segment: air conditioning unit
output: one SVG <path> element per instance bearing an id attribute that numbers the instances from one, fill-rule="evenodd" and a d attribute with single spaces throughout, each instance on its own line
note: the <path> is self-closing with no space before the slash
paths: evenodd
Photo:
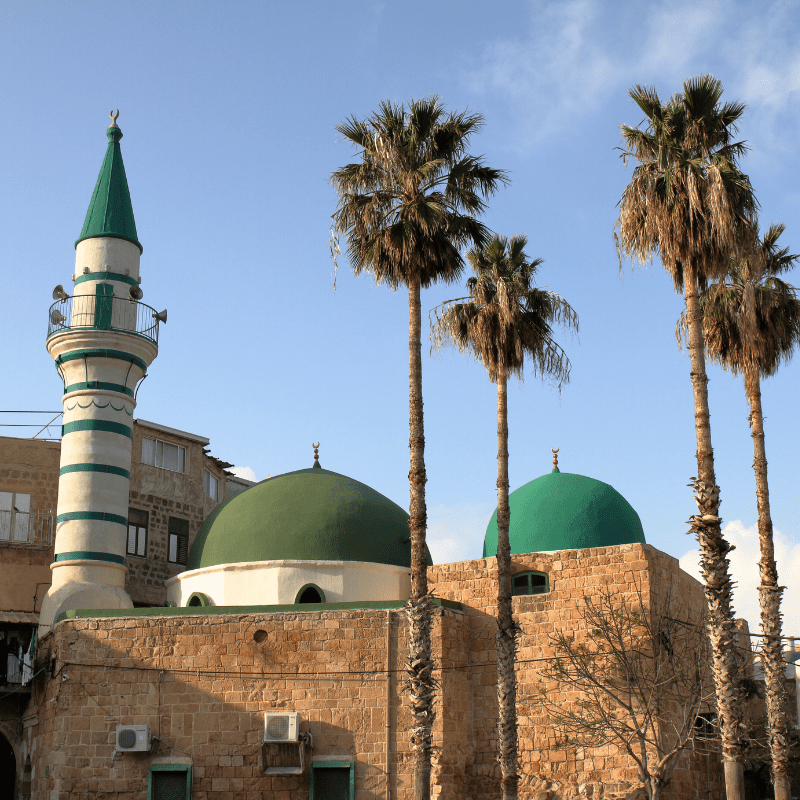
<path id="1" fill-rule="evenodd" d="M 145 752 L 149 750 L 150 746 L 149 726 L 146 724 L 141 725 L 117 725 L 116 730 L 116 750 L 119 752 Z"/>
<path id="2" fill-rule="evenodd" d="M 300 738 L 300 714 L 296 712 L 265 712 L 264 742 L 298 742 Z"/>

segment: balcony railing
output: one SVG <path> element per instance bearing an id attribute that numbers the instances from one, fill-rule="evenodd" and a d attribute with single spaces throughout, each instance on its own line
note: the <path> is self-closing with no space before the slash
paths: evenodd
<path id="1" fill-rule="evenodd" d="M 26 512 L 6 510 L 0 510 L 0 546 L 14 546 L 35 549 L 49 549 L 53 541 L 53 513 L 39 512 Z"/>
<path id="2" fill-rule="evenodd" d="M 50 308 L 48 323 L 48 336 L 64 331 L 84 329 L 105 330 L 135 334 L 158 344 L 159 321 L 155 310 L 147 305 L 135 300 L 107 295 L 79 295 L 56 301 Z"/>

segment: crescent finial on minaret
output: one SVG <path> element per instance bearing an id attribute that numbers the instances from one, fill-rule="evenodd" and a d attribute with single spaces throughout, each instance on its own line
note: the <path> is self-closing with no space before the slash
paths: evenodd
<path id="1" fill-rule="evenodd" d="M 117 108 L 116 112 L 112 111 L 109 115 L 112 121 L 112 123 L 110 127 L 118 127 L 117 123 L 117 119 L 119 115 L 119 111 Z"/>

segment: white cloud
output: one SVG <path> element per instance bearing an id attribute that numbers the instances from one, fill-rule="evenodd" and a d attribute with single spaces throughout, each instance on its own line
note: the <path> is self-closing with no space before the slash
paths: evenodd
<path id="1" fill-rule="evenodd" d="M 787 119 L 800 120 L 800 58 L 796 46 L 799 14 L 796 2 L 697 2 L 693 0 L 612 3 L 607 0 L 570 0 L 566 2 L 532 2 L 530 30 L 488 45 L 469 78 L 475 90 L 497 98 L 510 107 L 520 129 L 515 136 L 524 144 L 551 138 L 562 132 L 583 127 L 608 104 L 626 96 L 629 88 L 638 83 L 656 86 L 664 100 L 690 76 L 710 72 L 721 79 L 726 89 L 725 99 L 740 99 L 748 105 L 747 119 L 748 137 L 771 149 L 794 147 L 793 126 L 787 125 Z"/>
<path id="2" fill-rule="evenodd" d="M 245 480 L 256 482 L 257 480 L 256 475 L 253 469 L 247 466 L 239 466 L 233 467 L 228 470 L 234 475 Z"/>
<path id="3" fill-rule="evenodd" d="M 462 504 L 454 506 L 439 505 L 428 508 L 427 542 L 434 564 L 457 562 L 481 558 L 485 530 L 495 507 L 482 504 Z"/>
<path id="4" fill-rule="evenodd" d="M 760 614 L 757 587 L 759 583 L 758 562 L 760 557 L 757 525 L 746 528 L 741 521 L 735 520 L 725 525 L 722 532 L 735 549 L 730 555 L 730 573 L 736 584 L 733 595 L 735 616 L 747 619 L 751 633 L 760 633 Z M 779 584 L 786 587 L 782 598 L 783 634 L 800 636 L 800 544 L 779 531 L 774 531 L 773 536 L 779 580 Z M 699 550 L 694 549 L 680 558 L 680 568 L 702 581 L 699 569 Z"/>

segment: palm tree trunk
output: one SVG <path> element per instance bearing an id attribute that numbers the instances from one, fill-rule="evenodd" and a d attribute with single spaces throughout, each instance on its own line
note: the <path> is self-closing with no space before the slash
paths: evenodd
<path id="1" fill-rule="evenodd" d="M 432 604 L 428 593 L 426 547 L 426 522 L 424 442 L 421 355 L 421 321 L 420 280 L 409 283 L 409 342 L 410 490 L 411 591 L 408 607 L 410 635 L 408 660 L 406 667 L 408 678 L 407 684 L 413 720 L 411 735 L 414 800 L 430 800 L 431 751 L 434 687 L 431 648 Z"/>
<path id="2" fill-rule="evenodd" d="M 498 579 L 498 629 L 496 641 L 498 680 L 499 755 L 502 775 L 502 800 L 517 800 L 518 770 L 516 687 L 515 665 L 517 629 L 512 616 L 511 559 L 509 536 L 510 513 L 509 502 L 507 396 L 507 376 L 503 374 L 497 377 L 498 458 L 498 474 L 497 483 L 498 509 L 497 517 L 498 531 L 497 565 Z"/>
<path id="3" fill-rule="evenodd" d="M 711 436 L 701 310 L 699 301 L 696 272 L 692 264 L 684 264 L 684 291 L 687 314 L 692 383 L 694 395 L 698 474 L 692 483 L 699 512 L 690 518 L 691 530 L 696 536 L 700 547 L 700 566 L 704 581 L 704 591 L 708 606 L 708 629 L 712 650 L 712 667 L 715 685 L 722 741 L 727 800 L 744 800 L 744 783 L 740 732 L 742 717 L 741 693 L 739 687 L 735 629 L 732 605 L 732 586 L 727 555 L 733 549 L 721 533 L 719 488 L 716 484 Z"/>
<path id="4" fill-rule="evenodd" d="M 758 372 L 750 369 L 745 375 L 745 386 L 750 406 L 750 424 L 754 447 L 754 468 L 756 480 L 760 558 L 759 564 L 760 578 L 759 595 L 763 638 L 762 643 L 762 662 L 765 674 L 766 695 L 773 782 L 776 800 L 790 800 L 788 722 L 786 716 L 785 702 L 784 667 L 781 643 L 781 623 L 780 604 L 783 587 L 778 586 L 778 576 L 774 553 L 773 532 L 770 509 L 760 384 Z"/>

